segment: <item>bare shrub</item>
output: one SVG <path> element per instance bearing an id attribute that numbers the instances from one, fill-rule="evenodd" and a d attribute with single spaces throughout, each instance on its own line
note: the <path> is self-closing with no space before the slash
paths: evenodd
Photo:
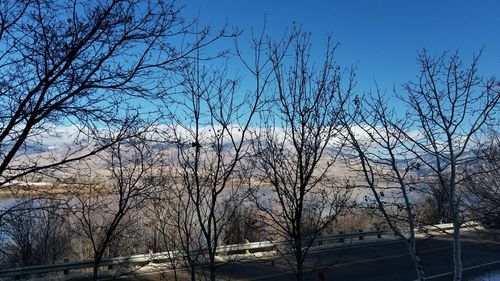
<path id="1" fill-rule="evenodd" d="M 71 245 L 72 234 L 70 225 L 68 222 L 68 213 L 65 209 L 61 208 L 58 201 L 46 200 L 41 201 L 37 200 L 30 203 L 28 208 L 22 211 L 14 211 L 10 212 L 3 218 L 4 222 L 0 230 L 1 244 L 1 248 L 0 252 L 6 265 L 11 267 L 36 265 L 43 264 L 61 262 L 72 254 L 73 251 Z"/>

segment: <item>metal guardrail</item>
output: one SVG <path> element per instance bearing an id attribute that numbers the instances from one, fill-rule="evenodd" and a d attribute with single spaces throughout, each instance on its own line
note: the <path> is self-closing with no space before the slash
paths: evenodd
<path id="1" fill-rule="evenodd" d="M 429 232 L 438 233 L 446 233 L 453 232 L 454 227 L 452 223 L 440 223 L 442 224 L 430 225 L 424 226 L 420 228 L 420 231 L 426 233 L 431 233 Z M 467 222 L 462 224 L 460 228 L 463 230 L 481 228 L 481 224 L 479 222 L 475 221 L 469 221 Z"/>
<path id="2" fill-rule="evenodd" d="M 64 263 L 23 267 L 18 268 L 0 269 L 0 278 L 9 277 L 24 276 L 34 274 L 54 272 L 63 272 L 67 274 L 69 270 L 73 270 L 91 268 L 94 266 L 94 261 L 77 261 Z M 165 252 L 133 255 L 126 257 L 104 258 L 99 264 L 99 266 L 109 266 L 123 264 L 138 264 L 159 261 L 165 261 L 174 258 L 181 258 L 186 254 L 179 251 L 172 251 L 170 252 Z M 279 240 L 275 241 L 264 241 L 241 244 L 225 245 L 219 246 L 216 250 L 217 253 L 222 253 L 251 251 L 260 252 L 257 250 L 267 251 L 272 248 L 289 245 L 289 241 L 285 240 Z M 362 240 L 367 236 L 376 236 L 381 239 L 383 235 L 394 235 L 392 231 L 379 230 L 373 231 L 349 233 L 341 233 L 336 235 L 326 236 L 320 236 L 316 237 L 315 242 L 320 243 L 324 246 L 334 242 L 343 242 L 347 239 L 352 238 Z"/>
<path id="3" fill-rule="evenodd" d="M 42 265 L 5 269 L 0 269 L 0 278 L 22 276 L 41 273 L 58 272 L 62 271 L 66 274 L 70 270 L 76 270 L 94 267 L 94 261 L 76 261 L 56 264 Z M 175 251 L 165 252 L 134 255 L 125 257 L 105 258 L 98 264 L 101 266 L 110 266 L 124 264 L 142 264 L 159 261 L 164 261 L 175 258 L 181 258 L 185 256 L 185 252 Z M 243 252 L 247 251 L 260 252 L 268 251 L 273 248 L 290 245 L 290 242 L 286 240 L 277 240 L 275 241 L 264 241 L 241 244 L 225 245 L 219 246 L 216 250 L 217 253 L 227 254 L 233 252 Z M 316 237 L 315 242 L 323 247 L 330 245 L 338 245 L 338 242 L 342 243 L 347 239 L 351 238 L 362 240 L 367 236 L 376 236 L 381 239 L 383 235 L 390 235 L 394 238 L 394 233 L 389 230 L 380 230 L 363 232 L 361 229 L 360 232 L 348 233 L 341 233 L 336 235 Z M 443 233 L 453 230 L 453 225 L 449 223 L 447 224 L 441 224 L 422 227 L 420 231 L 427 233 Z M 480 227 L 479 222 L 468 222 L 461 226 L 466 229 Z M 204 250 L 197 250 L 196 252 L 201 252 Z"/>

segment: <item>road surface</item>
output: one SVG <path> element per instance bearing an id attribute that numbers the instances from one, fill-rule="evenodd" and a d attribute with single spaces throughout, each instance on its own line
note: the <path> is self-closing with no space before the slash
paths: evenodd
<path id="1" fill-rule="evenodd" d="M 362 281 L 373 280 L 381 281 L 388 280 L 415 280 L 416 276 L 411 259 L 402 241 L 393 241 L 366 245 L 362 245 L 341 249 L 332 249 L 311 253 L 308 259 L 308 266 L 315 265 L 316 269 L 307 273 L 309 280 L 322 280 L 319 275 L 325 276 L 323 280 L 335 281 L 350 280 Z M 294 276 L 283 258 L 273 259 L 248 261 L 244 262 L 235 262 L 223 265 L 218 272 L 219 280 L 258 281 L 278 281 L 293 280 Z M 500 243 L 487 240 L 476 239 L 463 239 L 463 256 L 464 280 L 468 280 L 485 272 L 500 269 Z M 452 240 L 443 238 L 421 241 L 420 251 L 422 255 L 427 277 L 434 281 L 451 280 L 452 260 Z M 172 273 L 168 271 L 138 272 L 134 275 L 112 279 L 119 280 L 143 281 L 150 280 L 172 280 Z"/>

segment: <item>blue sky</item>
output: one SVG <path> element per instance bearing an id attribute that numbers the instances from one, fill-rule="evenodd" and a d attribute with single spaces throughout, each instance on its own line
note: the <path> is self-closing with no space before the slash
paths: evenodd
<path id="1" fill-rule="evenodd" d="M 337 54 L 338 62 L 345 66 L 357 64 L 358 90 L 363 92 L 373 88 L 375 80 L 382 88 L 389 89 L 415 77 L 418 70 L 415 59 L 417 50 L 425 48 L 432 54 L 438 55 L 447 50 L 458 50 L 465 61 L 469 60 L 473 52 L 484 47 L 483 55 L 479 67 L 481 72 L 488 75 L 499 74 L 500 66 L 500 1 L 495 0 L 475 1 L 436 1 L 426 0 L 422 1 L 388 0 L 384 1 L 370 0 L 319 1 L 249 0 L 244 1 L 232 0 L 184 0 L 177 3 L 186 5 L 184 15 L 188 17 L 199 13 L 201 25 L 210 24 L 216 29 L 226 23 L 244 30 L 242 43 L 250 34 L 250 29 L 261 30 L 265 15 L 267 19 L 267 30 L 271 35 L 278 36 L 295 23 L 302 26 L 303 30 L 313 33 L 313 49 L 321 53 L 327 34 L 331 33 L 340 44 Z"/>

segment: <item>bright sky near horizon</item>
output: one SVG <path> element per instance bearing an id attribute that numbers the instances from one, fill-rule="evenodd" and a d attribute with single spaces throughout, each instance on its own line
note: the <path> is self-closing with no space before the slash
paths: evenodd
<path id="1" fill-rule="evenodd" d="M 291 27 L 294 22 L 304 30 L 312 33 L 313 50 L 321 54 L 327 34 L 332 34 L 340 44 L 337 54 L 337 61 L 344 66 L 357 65 L 358 90 L 363 92 L 374 88 L 374 80 L 381 88 L 390 90 L 403 82 L 414 78 L 418 71 L 415 58 L 417 51 L 424 48 L 434 55 L 438 55 L 447 50 L 458 50 L 463 59 L 468 62 L 474 52 L 484 48 L 479 67 L 480 72 L 488 76 L 500 74 L 500 0 L 471 1 L 461 0 L 452 1 L 422 0 L 418 1 L 376 0 L 354 0 L 330 1 L 310 0 L 306 1 L 292 0 L 248 0 L 244 1 L 232 0 L 182 0 L 177 3 L 185 6 L 184 15 L 189 18 L 199 13 L 201 25 L 211 24 L 215 30 L 226 22 L 231 26 L 235 26 L 244 32 L 242 42 L 246 42 L 252 28 L 257 31 L 261 30 L 265 17 L 267 20 L 266 29 L 272 36 L 278 36 Z"/>

